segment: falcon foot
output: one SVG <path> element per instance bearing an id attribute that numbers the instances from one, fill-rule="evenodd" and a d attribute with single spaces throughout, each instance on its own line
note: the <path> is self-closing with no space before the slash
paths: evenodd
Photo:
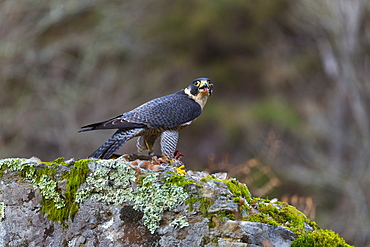
<path id="1" fill-rule="evenodd" d="M 178 160 L 183 156 L 185 155 L 183 154 L 178 150 L 177 149 L 174 153 L 174 158 Z"/>

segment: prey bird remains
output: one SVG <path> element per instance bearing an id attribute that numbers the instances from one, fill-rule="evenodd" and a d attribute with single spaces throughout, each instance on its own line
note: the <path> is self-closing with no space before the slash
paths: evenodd
<path id="1" fill-rule="evenodd" d="M 199 117 L 209 97 L 212 93 L 213 85 L 208 78 L 197 78 L 188 87 L 172 94 L 151 100 L 130 111 L 117 116 L 108 120 L 83 126 L 81 132 L 93 130 L 108 129 L 118 129 L 105 143 L 89 156 L 97 158 L 106 159 L 110 158 L 114 153 L 118 149 L 129 140 L 135 137 L 139 137 L 136 145 L 139 153 L 149 152 L 153 154 L 153 145 L 157 138 L 160 137 L 161 151 L 163 155 L 171 159 L 174 157 L 179 135 L 179 131 L 190 125 L 195 119 Z"/>

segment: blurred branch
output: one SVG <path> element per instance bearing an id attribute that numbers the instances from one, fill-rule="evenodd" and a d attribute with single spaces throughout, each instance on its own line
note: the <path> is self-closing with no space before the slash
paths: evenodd
<path id="1" fill-rule="evenodd" d="M 348 1 L 344 0 L 334 1 L 329 0 L 323 1 L 308 1 L 302 0 L 301 12 L 311 27 L 312 35 L 315 39 L 320 54 L 324 72 L 332 88 L 326 96 L 327 114 L 316 128 L 322 129 L 328 144 L 328 155 L 322 155 L 322 146 L 316 144 L 311 150 L 310 157 L 315 169 L 300 167 L 294 167 L 289 172 L 292 179 L 298 172 L 300 182 L 321 187 L 333 186 L 341 195 L 342 210 L 350 210 L 356 222 L 355 230 L 346 227 L 347 216 L 339 217 L 332 220 L 332 226 L 347 232 L 349 238 L 355 239 L 355 246 L 363 246 L 368 240 L 364 229 L 370 229 L 370 215 L 368 210 L 370 203 L 368 191 L 362 189 L 365 183 L 370 186 L 364 177 L 369 177 L 370 143 L 369 107 L 370 95 L 368 80 L 363 77 L 363 71 L 369 69 L 364 41 L 365 36 L 361 30 L 368 25 L 369 2 L 364 0 Z"/>

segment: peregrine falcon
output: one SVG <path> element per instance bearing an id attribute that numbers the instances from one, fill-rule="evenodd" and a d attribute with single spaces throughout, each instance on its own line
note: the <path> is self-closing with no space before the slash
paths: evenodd
<path id="1" fill-rule="evenodd" d="M 153 145 L 157 138 L 161 137 L 160 143 L 162 155 L 172 159 L 176 149 L 180 130 L 182 130 L 191 124 L 195 119 L 199 117 L 207 101 L 213 90 L 213 85 L 208 78 L 196 78 L 188 87 L 177 92 L 169 95 L 157 98 L 147 102 L 132 110 L 117 116 L 108 120 L 83 126 L 80 132 L 103 129 L 118 129 L 110 139 L 88 157 L 92 157 L 106 159 L 110 158 L 114 153 L 118 149 L 129 140 L 135 137 L 139 137 L 136 145 L 139 153 L 148 152 L 153 154 Z"/>

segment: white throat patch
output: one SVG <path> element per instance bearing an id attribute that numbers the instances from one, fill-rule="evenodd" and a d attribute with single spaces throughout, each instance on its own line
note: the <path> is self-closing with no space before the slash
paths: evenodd
<path id="1" fill-rule="evenodd" d="M 199 92 L 195 97 L 193 94 L 192 95 L 189 88 L 185 88 L 184 91 L 189 97 L 193 99 L 200 105 L 202 110 L 203 110 L 204 107 L 209 97 L 209 93 L 203 93 Z"/>

